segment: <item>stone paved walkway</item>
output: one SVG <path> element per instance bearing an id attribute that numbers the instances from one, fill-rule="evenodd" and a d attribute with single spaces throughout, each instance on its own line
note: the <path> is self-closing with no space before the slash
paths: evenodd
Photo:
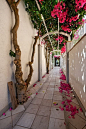
<path id="1" fill-rule="evenodd" d="M 63 105 L 61 103 L 63 99 L 62 95 L 59 91 L 58 87 L 60 86 L 60 81 L 59 77 L 60 77 L 59 69 L 60 69 L 59 67 L 55 67 L 54 69 L 50 71 L 50 74 L 46 74 L 44 78 L 39 82 L 36 83 L 35 87 L 33 87 L 29 90 L 28 90 L 30 98 L 28 100 L 24 105 L 19 105 L 15 110 L 9 111 L 9 109 L 6 113 L 6 116 L 1 116 L 0 119 L 0 129 L 66 129 L 67 126 L 67 129 L 86 129 L 86 120 L 84 116 L 81 112 L 77 115 L 76 114 L 76 119 L 68 119 L 68 113 L 60 110 L 59 108 L 60 106 L 62 107 Z M 77 105 L 78 108 L 79 106 L 79 105 L 76 99 L 77 98 L 74 98 L 72 104 L 75 105 L 73 104 Z M 57 105 L 52 104 L 55 102 Z M 72 96 L 74 95 L 72 94 L 71 94 Z M 64 124 L 65 122 L 66 124 L 66 125 Z M 64 116 L 65 113 L 65 118 Z"/>

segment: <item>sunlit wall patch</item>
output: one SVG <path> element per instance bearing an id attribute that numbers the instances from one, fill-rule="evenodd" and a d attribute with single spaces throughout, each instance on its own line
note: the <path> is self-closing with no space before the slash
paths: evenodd
<path id="1" fill-rule="evenodd" d="M 83 90 L 85 94 L 86 88 L 85 83 L 83 89 Z"/>

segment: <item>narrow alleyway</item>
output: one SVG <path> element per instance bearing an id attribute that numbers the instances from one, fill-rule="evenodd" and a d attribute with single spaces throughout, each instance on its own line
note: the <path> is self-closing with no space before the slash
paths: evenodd
<path id="1" fill-rule="evenodd" d="M 28 128 L 35 129 L 55 129 L 59 128 L 61 129 L 65 129 L 64 120 L 64 111 L 62 111 L 58 109 L 61 104 L 62 100 L 62 96 L 59 92 L 58 86 L 59 88 L 60 83 L 59 76 L 60 78 L 59 69 L 59 68 L 55 67 L 57 68 L 53 68 L 55 69 L 51 71 L 49 76 L 45 82 L 44 83 L 42 87 L 31 103 L 28 107 L 23 115 L 16 125 L 14 129 L 23 129 L 23 127 L 27 128 L 28 129 Z M 58 103 L 54 106 L 54 102 Z"/>
<path id="2" fill-rule="evenodd" d="M 42 79 L 41 82 L 38 82 L 28 91 L 30 95 L 27 102 L 23 105 L 19 105 L 16 110 L 7 111 L 5 116 L 1 116 L 0 119 L 0 129 L 38 129 L 66 129 L 67 126 L 67 129 L 86 129 L 86 120 L 82 112 L 78 111 L 80 112 L 73 118 L 75 119 L 67 117 L 69 116 L 69 112 L 62 110 L 58 107 L 63 107 L 62 102 L 65 97 L 66 97 L 63 93 L 63 95 L 59 92 L 60 80 L 60 71 L 59 73 L 60 68 L 58 67 L 56 67 L 50 71 L 50 74 L 46 74 Z M 79 105 L 75 97 L 73 97 L 71 104 L 75 106 L 79 109 Z M 72 92 L 71 96 L 74 96 Z"/>

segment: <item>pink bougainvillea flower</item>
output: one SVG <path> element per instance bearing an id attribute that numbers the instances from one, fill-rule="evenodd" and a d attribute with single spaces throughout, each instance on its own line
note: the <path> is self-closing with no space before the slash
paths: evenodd
<path id="1" fill-rule="evenodd" d="M 12 108 L 11 106 L 9 110 L 10 110 L 11 112 Z"/>
<path id="2" fill-rule="evenodd" d="M 66 125 L 65 121 L 64 124 L 65 125 Z"/>
<path id="3" fill-rule="evenodd" d="M 27 97 L 30 98 L 30 97 L 31 96 Z"/>
<path id="4" fill-rule="evenodd" d="M 38 95 L 38 93 L 35 94 Z"/>
<path id="5" fill-rule="evenodd" d="M 80 108 L 81 113 L 82 112 L 82 108 Z"/>
<path id="6" fill-rule="evenodd" d="M 73 100 L 68 100 L 67 98 L 67 103 L 73 102 L 71 101 Z"/>
<path id="7" fill-rule="evenodd" d="M 62 112 L 64 109 L 65 108 L 61 108 Z"/>
<path id="8" fill-rule="evenodd" d="M 76 119 L 74 118 L 76 117 L 72 116 L 73 119 Z"/>
<path id="9" fill-rule="evenodd" d="M 68 118 L 71 118 L 71 116 L 68 116 Z"/>
<path id="10" fill-rule="evenodd" d="M 86 11 L 86 4 L 85 4 L 83 9 Z"/>
<path id="11" fill-rule="evenodd" d="M 63 107 L 62 109 L 61 105 L 59 108 L 63 111 L 64 109 Z"/>
<path id="12" fill-rule="evenodd" d="M 64 74 L 61 74 L 60 80 L 61 79 L 62 80 L 66 80 L 66 78 Z"/>
<path id="13" fill-rule="evenodd" d="M 7 114 L 3 113 L 4 116 L 7 116 L 5 115 Z"/>
<path id="14" fill-rule="evenodd" d="M 75 0 L 76 6 L 75 5 L 75 10 L 76 12 L 82 8 L 83 8 L 86 3 L 86 0 Z"/>
<path id="15" fill-rule="evenodd" d="M 33 87 L 34 87 L 38 84 L 34 84 Z"/>
<path id="16" fill-rule="evenodd" d="M 66 26 L 63 25 L 61 26 L 62 30 L 66 31 L 71 32 L 71 28 L 70 30 L 69 25 L 64 25 Z"/>
<path id="17" fill-rule="evenodd" d="M 62 101 L 62 104 L 65 104 L 65 101 Z"/>
<path id="18" fill-rule="evenodd" d="M 65 52 L 66 50 L 66 46 L 63 46 L 61 49 L 61 54 Z"/>
<path id="19" fill-rule="evenodd" d="M 60 23 L 64 23 L 65 22 L 68 10 L 69 9 L 65 7 L 65 3 L 61 1 L 62 2 L 58 2 L 56 6 L 55 4 L 53 11 L 51 11 L 51 16 L 55 18 L 58 17 L 59 19 L 59 20 Z"/>
<path id="20" fill-rule="evenodd" d="M 44 75 L 42 78 L 44 78 L 46 76 Z"/>
<path id="21" fill-rule="evenodd" d="M 43 0 L 39 0 L 39 1 L 42 5 Z"/>

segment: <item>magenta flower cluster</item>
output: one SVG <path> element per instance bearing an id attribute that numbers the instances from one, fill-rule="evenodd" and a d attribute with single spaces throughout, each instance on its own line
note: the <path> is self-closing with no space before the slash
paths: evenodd
<path id="1" fill-rule="evenodd" d="M 65 38 L 61 35 L 59 35 L 58 38 L 54 39 L 57 41 L 59 40 L 59 44 L 61 44 L 64 39 Z"/>

